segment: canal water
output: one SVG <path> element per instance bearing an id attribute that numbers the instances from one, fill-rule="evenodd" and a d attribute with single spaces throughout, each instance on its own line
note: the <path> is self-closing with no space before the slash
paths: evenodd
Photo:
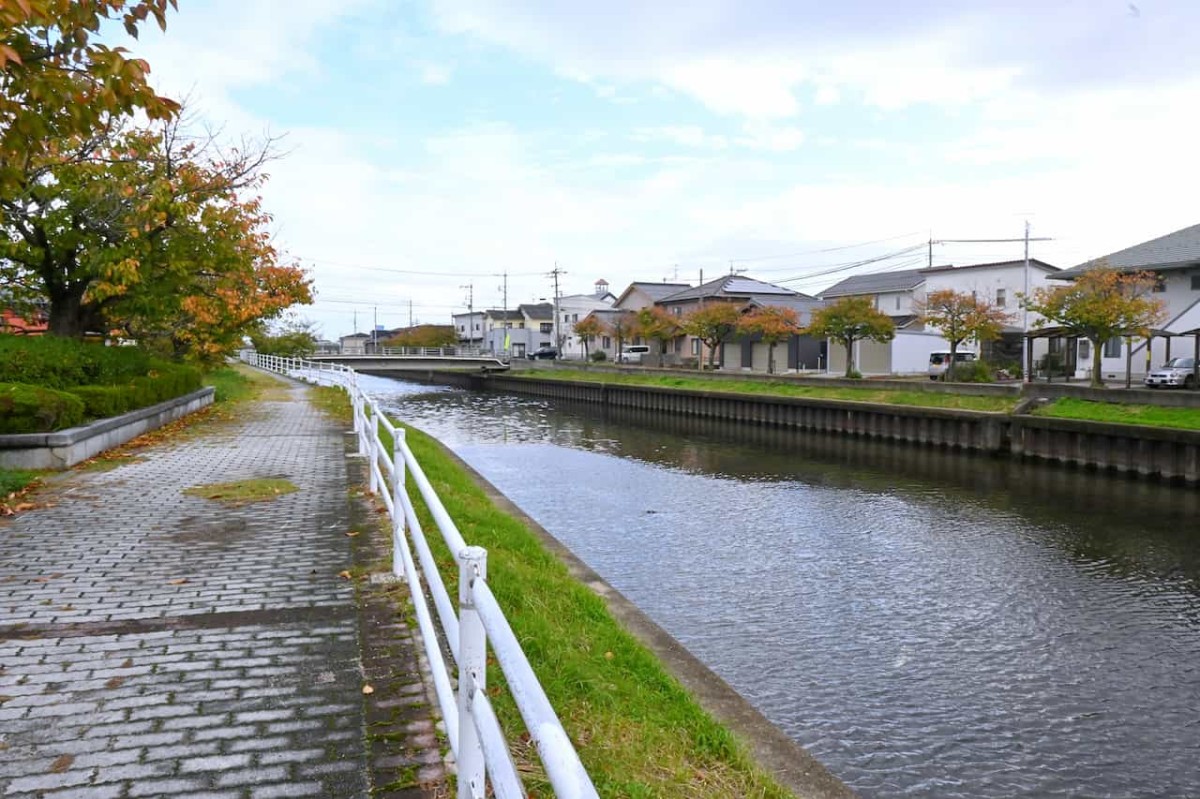
<path id="1" fill-rule="evenodd" d="M 370 377 L 367 389 L 399 418 L 441 439 L 863 797 L 1200 797 L 1200 501 L 1197 491 L 966 454 L 492 394 L 477 394 Z"/>

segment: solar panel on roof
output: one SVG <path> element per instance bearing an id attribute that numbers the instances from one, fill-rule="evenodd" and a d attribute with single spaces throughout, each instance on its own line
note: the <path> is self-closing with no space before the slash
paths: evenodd
<path id="1" fill-rule="evenodd" d="M 724 290 L 730 293 L 771 294 L 778 294 L 789 295 L 793 294 L 792 290 L 746 278 L 735 278 L 728 281 L 725 285 Z"/>

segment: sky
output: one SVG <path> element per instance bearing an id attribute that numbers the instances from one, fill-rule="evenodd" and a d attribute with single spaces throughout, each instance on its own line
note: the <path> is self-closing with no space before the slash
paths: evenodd
<path id="1" fill-rule="evenodd" d="M 600 278 L 618 295 L 632 281 L 698 282 L 736 271 L 814 295 L 849 274 L 927 265 L 944 265 L 1021 259 L 1027 221 L 1031 256 L 1064 268 L 1199 222 L 1195 187 L 1199 185 L 1200 75 L 1200 4 L 1190 0 L 1007 0 L 1003 3 L 895 0 L 669 0 L 180 0 L 164 35 L 153 29 L 122 43 L 150 63 L 157 90 L 186 100 L 193 117 L 233 140 L 278 137 L 264 197 L 278 246 L 307 269 L 315 284 L 316 303 L 297 312 L 328 338 L 416 322 L 448 324 L 453 313 L 552 299 L 556 266 L 561 294 L 589 293 Z M 1019 239 L 1011 242 L 951 243 L 963 239 Z"/>

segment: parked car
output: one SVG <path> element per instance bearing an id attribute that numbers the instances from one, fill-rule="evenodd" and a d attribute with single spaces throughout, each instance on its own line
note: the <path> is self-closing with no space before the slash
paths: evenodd
<path id="1" fill-rule="evenodd" d="M 1144 379 L 1144 385 L 1150 388 L 1165 387 L 1182 387 L 1190 389 L 1196 387 L 1195 364 L 1195 359 L 1191 357 L 1178 357 L 1172 359 L 1162 366 L 1152 370 Z"/>
<path id="2" fill-rule="evenodd" d="M 559 358 L 559 351 L 556 347 L 550 346 L 543 346 L 531 352 L 527 357 L 532 360 L 541 359 L 549 359 L 551 360 Z"/>
<path id="3" fill-rule="evenodd" d="M 944 379 L 950 364 L 950 350 L 932 352 L 929 361 L 928 373 L 930 380 Z M 957 351 L 955 355 L 955 363 L 960 365 L 976 360 L 978 354 L 968 351 Z"/>
<path id="4" fill-rule="evenodd" d="M 643 362 L 643 358 L 650 353 L 650 347 L 647 345 L 631 345 L 624 348 L 618 359 L 618 363 L 635 364 L 639 364 Z"/>

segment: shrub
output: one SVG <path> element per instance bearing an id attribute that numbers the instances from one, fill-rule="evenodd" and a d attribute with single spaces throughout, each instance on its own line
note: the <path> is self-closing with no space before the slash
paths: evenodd
<path id="1" fill-rule="evenodd" d="M 607 353 L 603 350 L 595 350 L 589 354 L 589 360 L 596 362 L 602 362 L 608 359 Z"/>
<path id="2" fill-rule="evenodd" d="M 953 365 L 953 370 L 946 374 L 951 375 L 954 382 L 975 383 L 984 383 L 993 382 L 993 368 L 983 360 L 973 360 Z"/>
<path id="3" fill-rule="evenodd" d="M 82 385 L 112 385 L 148 372 L 151 367 L 151 360 L 148 354 L 135 347 L 112 347 L 53 336 L 28 337 L 0 335 L 0 382 L 23 383 L 61 389 Z"/>
<path id="4" fill-rule="evenodd" d="M 852 369 L 847 376 L 851 379 L 862 379 L 862 373 L 856 369 Z"/>
<path id="5" fill-rule="evenodd" d="M 70 393 L 80 398 L 84 402 L 85 414 L 88 418 L 104 418 L 120 415 L 132 409 L 133 395 L 126 386 L 80 386 L 72 389 Z"/>
<path id="6" fill-rule="evenodd" d="M 82 399 L 69 393 L 45 387 L 18 383 L 0 383 L 0 434 L 37 433 L 69 428 L 80 424 L 84 418 L 84 403 Z"/>

